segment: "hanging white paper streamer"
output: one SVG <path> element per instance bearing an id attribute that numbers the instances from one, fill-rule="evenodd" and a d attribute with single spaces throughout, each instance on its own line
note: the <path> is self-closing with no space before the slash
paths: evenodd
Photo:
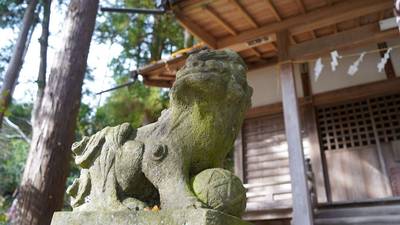
<path id="1" fill-rule="evenodd" d="M 390 57 L 390 53 L 392 50 L 392 48 L 389 48 L 384 55 L 384 56 L 378 64 L 377 66 L 378 70 L 380 73 L 383 72 L 385 66 L 387 62 Z"/>
<path id="2" fill-rule="evenodd" d="M 338 66 L 338 59 L 340 59 L 343 57 L 341 56 L 340 56 L 338 52 L 336 50 L 334 51 L 333 51 L 329 54 L 331 54 L 331 60 L 332 58 L 331 65 L 332 71 L 336 71 L 336 67 Z"/>
<path id="3" fill-rule="evenodd" d="M 315 81 L 317 81 L 320 76 L 322 71 L 324 67 L 324 65 L 322 63 L 322 58 L 318 58 L 315 64 L 314 69 L 314 73 Z"/>
<path id="4" fill-rule="evenodd" d="M 366 52 L 362 52 L 357 60 L 350 66 L 348 70 L 348 74 L 351 76 L 354 76 L 358 70 L 358 68 L 360 64 L 363 60 L 364 56 L 365 56 Z"/>

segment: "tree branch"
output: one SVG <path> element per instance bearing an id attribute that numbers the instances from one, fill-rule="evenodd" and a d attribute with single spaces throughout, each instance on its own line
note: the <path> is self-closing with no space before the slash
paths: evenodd
<path id="1" fill-rule="evenodd" d="M 4 122 L 5 120 L 6 124 L 12 128 L 17 131 L 17 132 L 23 140 L 27 142 L 29 144 L 31 141 L 25 133 L 20 129 L 18 125 L 15 124 L 6 117 L 4 117 Z"/>

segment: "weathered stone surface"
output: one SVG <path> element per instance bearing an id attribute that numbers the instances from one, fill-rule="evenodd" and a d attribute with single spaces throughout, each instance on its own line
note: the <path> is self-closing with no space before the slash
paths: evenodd
<path id="1" fill-rule="evenodd" d="M 202 171 L 211 168 L 221 167 L 226 156 L 232 148 L 236 136 L 240 129 L 246 111 L 250 105 L 252 90 L 248 85 L 246 79 L 246 65 L 237 53 L 229 50 L 222 51 L 202 51 L 189 57 L 185 65 L 177 74 L 177 78 L 170 92 L 170 108 L 162 113 L 157 122 L 140 128 L 136 130 L 127 123 L 114 127 L 107 127 L 90 137 L 86 137 L 81 141 L 75 144 L 72 149 L 75 155 L 75 162 L 82 168 L 81 175 L 67 191 L 72 197 L 72 205 L 75 211 L 117 211 L 129 209 L 141 210 L 147 206 L 160 205 L 162 210 L 187 209 L 194 209 L 211 207 L 201 202 L 193 192 L 190 182 L 191 178 Z M 228 205 L 235 202 L 225 202 L 224 209 L 236 207 Z M 227 213 L 239 215 L 238 210 L 226 210 Z"/>
<path id="2" fill-rule="evenodd" d="M 50 225 L 251 225 L 250 223 L 242 221 L 239 218 L 224 214 L 216 210 L 198 209 L 193 209 L 191 210 L 164 210 L 156 212 L 146 211 L 130 211 L 86 212 L 58 212 L 54 214 L 52 224 Z"/>
<path id="3" fill-rule="evenodd" d="M 246 205 L 246 190 L 243 185 L 240 179 L 231 172 L 220 168 L 211 168 L 203 171 L 197 175 L 193 178 L 192 187 L 194 192 L 199 199 L 201 201 L 213 209 L 218 210 L 227 214 L 232 215 L 239 217 L 244 213 Z"/>

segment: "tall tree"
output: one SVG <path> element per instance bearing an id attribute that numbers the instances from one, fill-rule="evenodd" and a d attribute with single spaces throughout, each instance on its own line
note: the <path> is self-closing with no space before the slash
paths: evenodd
<path id="1" fill-rule="evenodd" d="M 400 0 L 394 0 L 395 2 L 395 7 L 394 12 L 395 10 L 396 19 L 399 29 L 400 32 Z"/>
<path id="2" fill-rule="evenodd" d="M 65 184 L 69 170 L 70 154 L 70 148 L 74 138 L 74 133 L 80 102 L 82 85 L 84 77 L 91 38 L 93 33 L 99 0 L 71 0 L 68 11 L 64 33 L 64 44 L 58 52 L 50 72 L 50 76 L 44 92 L 43 101 L 36 119 L 40 121 L 33 128 L 33 134 L 31 146 L 17 198 L 16 212 L 12 219 L 11 223 L 21 225 L 49 225 L 54 211 L 62 208 Z"/>
<path id="3" fill-rule="evenodd" d="M 34 124 L 38 121 L 34 119 L 38 116 L 38 114 L 41 106 L 44 93 L 44 90 L 46 82 L 47 55 L 48 46 L 49 30 L 50 21 L 51 7 L 51 0 L 43 0 L 43 11 L 42 28 L 42 32 L 41 36 L 39 40 L 40 44 L 40 61 L 37 83 L 38 88 L 35 101 L 34 106 L 32 113 L 32 123 Z"/>
<path id="4" fill-rule="evenodd" d="M 26 46 L 28 42 L 28 35 L 33 23 L 34 19 L 35 10 L 39 0 L 31 0 L 25 12 L 21 29 L 17 42 L 15 46 L 14 51 L 9 64 L 6 71 L 3 84 L 0 93 L 0 127 L 1 127 L 4 115 L 11 101 L 12 96 L 20 71 L 22 67 L 24 57 L 26 50 Z"/>

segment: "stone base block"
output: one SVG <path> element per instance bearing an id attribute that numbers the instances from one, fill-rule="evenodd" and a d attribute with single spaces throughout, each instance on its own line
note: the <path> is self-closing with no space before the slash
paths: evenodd
<path id="1" fill-rule="evenodd" d="M 128 211 L 106 212 L 55 212 L 51 225 L 251 225 L 251 224 L 240 219 L 214 210 L 204 209 L 194 209 L 192 210 L 176 210 L 172 211 L 166 210 L 161 210 L 156 212 L 148 211 Z"/>

